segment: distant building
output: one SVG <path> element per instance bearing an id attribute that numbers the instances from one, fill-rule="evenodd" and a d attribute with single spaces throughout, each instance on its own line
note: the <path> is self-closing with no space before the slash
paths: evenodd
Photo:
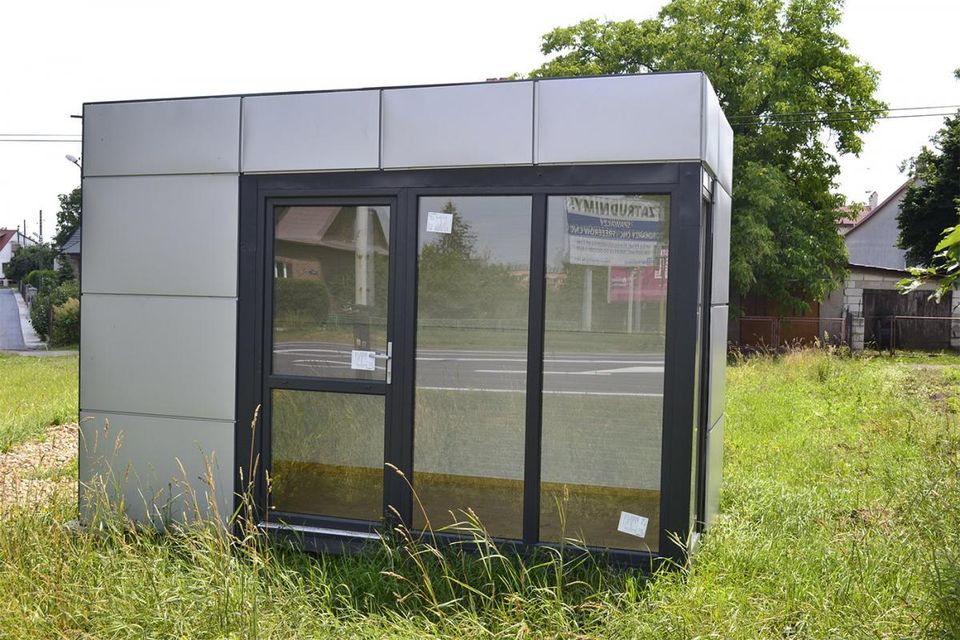
<path id="1" fill-rule="evenodd" d="M 81 271 L 81 227 L 78 227 L 63 245 L 60 249 L 60 254 L 66 258 L 70 263 L 73 269 L 75 278 L 79 279 Z"/>
<path id="2" fill-rule="evenodd" d="M 0 281 L 4 286 L 8 284 L 6 276 L 4 271 L 6 266 L 10 261 L 14 252 L 21 246 L 29 246 L 37 243 L 25 235 L 18 229 L 0 229 Z"/>
<path id="3" fill-rule="evenodd" d="M 918 291 L 903 296 L 895 285 L 908 275 L 905 250 L 899 248 L 899 229 L 897 219 L 905 193 L 912 180 L 907 180 L 878 205 L 875 200 L 857 217 L 852 226 L 839 225 L 848 251 L 849 272 L 843 287 L 831 292 L 820 305 L 821 327 L 843 324 L 844 330 L 849 332 L 855 319 L 863 319 L 863 342 L 881 347 L 943 348 L 960 346 L 960 334 L 953 326 L 960 330 L 960 323 L 951 320 L 957 312 L 950 294 L 938 304 L 927 299 L 935 284 L 928 284 Z M 829 318 L 845 318 L 842 322 Z"/>
<path id="4" fill-rule="evenodd" d="M 955 309 L 954 296 L 948 295 L 938 304 L 928 299 L 936 284 L 928 284 L 907 295 L 901 295 L 896 284 L 908 275 L 905 250 L 899 248 L 898 214 L 909 183 L 909 179 L 880 203 L 874 191 L 865 206 L 844 208 L 836 226 L 847 247 L 849 272 L 842 286 L 832 292 L 821 302 L 811 301 L 805 313 L 782 313 L 773 301 L 757 296 L 743 296 L 738 301 L 743 314 L 739 320 L 730 324 L 729 340 L 742 345 L 775 346 L 823 339 L 850 342 L 855 327 L 864 344 L 880 347 L 933 348 L 960 347 L 960 309 Z"/>

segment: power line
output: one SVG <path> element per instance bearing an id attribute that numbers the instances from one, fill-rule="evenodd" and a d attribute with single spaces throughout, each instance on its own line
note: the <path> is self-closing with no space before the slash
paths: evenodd
<path id="1" fill-rule="evenodd" d="M 51 133 L 0 133 L 0 137 L 78 137 L 82 134 L 70 133 L 59 133 L 55 134 Z"/>
<path id="2" fill-rule="evenodd" d="M 813 124 L 828 124 L 848 122 L 856 122 L 865 119 L 867 116 L 860 117 L 854 116 L 836 118 L 836 117 L 825 116 L 821 118 L 801 119 L 766 120 L 765 118 L 757 118 L 754 122 L 743 120 L 731 123 L 734 126 L 755 124 L 760 123 L 783 126 Z M 886 120 L 910 118 L 937 117 L 942 117 L 954 115 L 954 112 L 941 112 L 943 113 L 920 114 L 908 114 L 884 116 L 877 116 L 875 120 Z"/>
<path id="3" fill-rule="evenodd" d="M 942 105 L 911 107 L 894 107 L 883 109 L 870 109 L 848 110 L 824 111 L 790 112 L 786 112 L 772 113 L 764 115 L 749 114 L 733 115 L 728 117 L 728 120 L 751 119 L 765 119 L 798 116 L 826 116 L 846 114 L 860 114 L 883 113 L 894 111 L 913 111 L 937 109 L 953 109 L 960 108 L 960 104 Z"/>

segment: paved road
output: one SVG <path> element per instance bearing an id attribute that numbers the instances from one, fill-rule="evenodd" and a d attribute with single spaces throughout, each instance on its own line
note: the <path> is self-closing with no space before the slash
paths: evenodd
<path id="1" fill-rule="evenodd" d="M 543 385 L 546 393 L 639 396 L 662 396 L 663 358 L 661 354 L 568 353 L 546 355 Z M 508 351 L 455 349 L 420 349 L 417 355 L 417 388 L 501 392 L 521 392 L 525 390 L 526 370 L 526 352 Z M 276 345 L 274 364 L 276 371 L 294 375 L 344 376 L 350 369 L 351 353 L 345 346 L 326 343 L 291 342 Z M 375 379 L 383 379 L 383 361 L 378 359 Z"/>
<path id="2" fill-rule="evenodd" d="M 18 306 L 13 290 L 0 287 L 0 349 L 21 350 L 26 348 L 21 330 Z"/>

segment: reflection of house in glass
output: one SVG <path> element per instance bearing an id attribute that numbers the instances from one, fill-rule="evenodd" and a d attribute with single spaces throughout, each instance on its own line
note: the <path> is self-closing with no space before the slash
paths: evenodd
<path id="1" fill-rule="evenodd" d="M 385 207 L 290 206 L 277 208 L 275 215 L 274 268 L 274 335 L 282 342 L 316 340 L 367 349 L 371 347 L 371 335 L 379 345 L 384 342 L 387 307 L 387 264 L 389 253 L 389 209 Z M 337 376 L 349 372 L 345 362 L 325 361 L 321 358 L 302 358 L 290 363 L 275 363 L 275 370 L 291 373 L 311 373 Z"/>

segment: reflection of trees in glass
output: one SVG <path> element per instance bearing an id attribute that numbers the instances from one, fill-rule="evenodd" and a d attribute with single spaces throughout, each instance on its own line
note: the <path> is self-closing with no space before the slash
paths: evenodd
<path id="1" fill-rule="evenodd" d="M 441 235 L 421 249 L 419 267 L 419 313 L 421 317 L 440 318 L 514 319 L 526 317 L 527 291 L 514 275 L 508 265 L 492 261 L 490 253 L 477 248 L 477 238 L 470 225 L 458 211 L 451 200 L 441 210 L 453 216 L 452 231 Z"/>

